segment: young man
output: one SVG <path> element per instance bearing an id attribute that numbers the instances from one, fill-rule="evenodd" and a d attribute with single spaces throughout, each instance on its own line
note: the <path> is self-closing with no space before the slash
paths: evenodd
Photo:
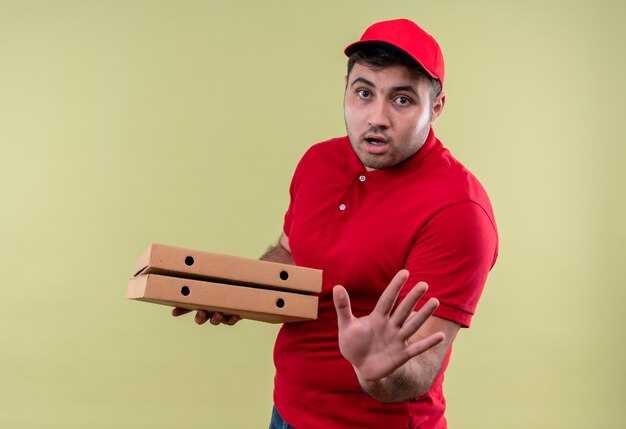
<path id="1" fill-rule="evenodd" d="M 272 428 L 446 428 L 445 401 L 442 391 L 443 375 L 450 357 L 451 345 L 460 327 L 468 328 L 489 271 L 497 257 L 497 235 L 494 217 L 486 192 L 472 174 L 450 155 L 431 129 L 445 105 L 443 56 L 437 42 L 412 21 L 402 19 L 377 23 L 367 29 L 360 40 L 344 49 L 349 58 L 345 89 L 344 108 L 347 136 L 316 144 L 300 160 L 290 186 L 291 199 L 278 244 L 268 250 L 263 259 L 322 269 L 324 273 L 317 321 L 283 325 L 277 337 L 274 354 L 276 369 Z M 215 313 L 209 317 L 212 323 L 233 323 L 238 319 Z M 198 313 L 195 321 L 203 324 L 210 315 Z"/>

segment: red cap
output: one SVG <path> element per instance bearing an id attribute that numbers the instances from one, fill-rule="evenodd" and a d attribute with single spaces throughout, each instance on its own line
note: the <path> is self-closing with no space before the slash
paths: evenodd
<path id="1" fill-rule="evenodd" d="M 407 19 L 397 19 L 395 20 L 385 21 L 376 23 L 367 28 L 360 40 L 349 45 L 345 48 L 344 52 L 348 56 L 358 48 L 362 46 L 379 43 L 388 44 L 396 47 L 405 52 L 422 66 L 431 77 L 438 79 L 443 87 L 445 70 L 442 52 L 436 40 L 430 35 L 413 22 Z"/>

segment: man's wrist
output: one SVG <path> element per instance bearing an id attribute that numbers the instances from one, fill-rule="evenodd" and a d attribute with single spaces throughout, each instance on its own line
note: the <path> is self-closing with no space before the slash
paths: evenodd
<path id="1" fill-rule="evenodd" d="M 355 366 L 354 370 L 357 376 L 358 381 L 362 389 L 367 393 L 371 395 L 379 391 L 384 383 L 384 378 L 380 379 L 367 379 L 362 376 L 359 371 Z"/>
<path id="2" fill-rule="evenodd" d="M 390 377 L 385 377 L 377 379 L 371 379 L 365 378 L 355 366 L 353 366 L 356 375 L 361 388 L 364 392 L 373 398 L 378 400 L 382 402 L 395 402 L 390 399 L 389 391 L 389 383 L 388 378 Z"/>
<path id="3" fill-rule="evenodd" d="M 383 403 L 393 403 L 404 402 L 415 398 L 427 392 L 421 392 L 417 380 L 410 374 L 415 372 L 410 370 L 411 361 L 409 361 L 389 375 L 385 377 L 377 379 L 369 379 L 364 377 L 357 368 L 353 366 L 357 378 L 362 390 L 371 397 Z"/>

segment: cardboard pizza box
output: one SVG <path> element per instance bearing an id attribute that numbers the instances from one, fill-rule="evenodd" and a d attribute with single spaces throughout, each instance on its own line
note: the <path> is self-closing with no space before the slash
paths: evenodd
<path id="1" fill-rule="evenodd" d="M 149 274 L 158 274 L 246 286 L 261 286 L 268 289 L 286 290 L 312 294 L 321 292 L 322 284 L 322 271 L 314 269 L 253 259 L 158 244 L 152 244 L 139 257 L 135 267 L 135 276 Z"/>
<path id="2" fill-rule="evenodd" d="M 202 309 L 211 312 L 222 312 L 229 315 L 238 315 L 243 318 L 272 323 L 282 323 L 312 320 L 317 318 L 318 302 L 318 297 L 312 295 L 253 287 L 219 283 L 201 280 L 173 277 L 155 274 L 141 274 L 129 280 L 127 291 L 127 298 L 137 300 L 194 310 Z"/>

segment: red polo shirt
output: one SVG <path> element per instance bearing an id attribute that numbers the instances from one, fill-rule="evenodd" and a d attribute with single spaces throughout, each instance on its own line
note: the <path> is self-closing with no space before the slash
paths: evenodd
<path id="1" fill-rule="evenodd" d="M 432 295 L 441 301 L 435 315 L 469 327 L 488 273 L 497 257 L 497 232 L 488 196 L 476 178 L 446 150 L 431 130 L 423 147 L 413 156 L 394 168 L 367 172 L 353 150 L 347 137 L 338 138 L 315 145 L 303 156 L 294 174 L 290 189 L 291 201 L 285 217 L 284 227 L 296 265 L 323 269 L 323 289 L 320 295 L 319 316 L 315 321 L 282 325 L 276 341 L 274 355 L 276 370 L 274 398 L 278 412 L 291 425 L 299 429 L 342 428 L 445 428 L 445 401 L 442 391 L 443 374 L 449 359 L 449 353 L 430 391 L 421 397 L 404 403 L 384 404 L 362 392 L 351 364 L 343 358 L 338 347 L 336 314 L 332 299 L 332 287 L 339 283 L 348 289 L 355 317 L 370 314 L 383 290 L 398 270 L 406 267 L 411 274 L 400 299 L 419 281 L 427 281 L 429 288 L 420 305 Z"/>

